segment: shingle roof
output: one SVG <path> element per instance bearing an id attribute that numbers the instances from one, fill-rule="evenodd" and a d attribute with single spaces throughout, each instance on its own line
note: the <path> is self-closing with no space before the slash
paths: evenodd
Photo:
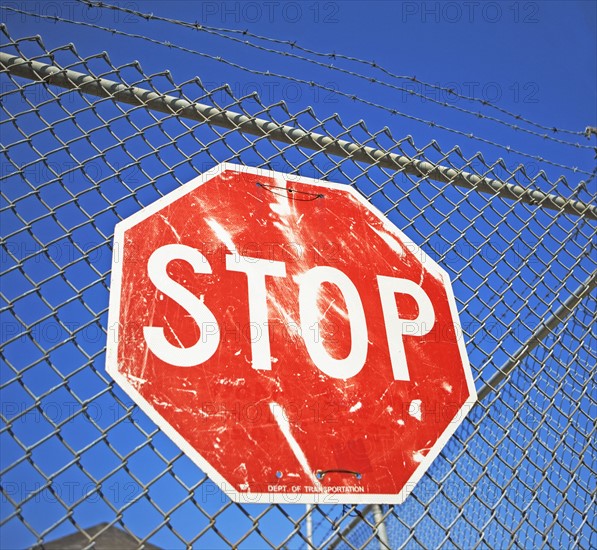
<path id="1" fill-rule="evenodd" d="M 33 550 L 79 550 L 90 545 L 90 539 L 93 539 L 93 546 L 94 550 L 135 550 L 141 547 L 134 537 L 124 531 L 113 526 L 108 527 L 108 523 L 101 523 L 84 530 L 84 532 L 79 532 L 33 547 Z M 156 546 L 148 543 L 144 543 L 143 548 L 149 550 L 161 550 Z"/>

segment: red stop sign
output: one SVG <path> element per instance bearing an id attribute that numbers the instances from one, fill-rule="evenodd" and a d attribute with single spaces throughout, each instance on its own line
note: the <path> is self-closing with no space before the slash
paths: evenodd
<path id="1" fill-rule="evenodd" d="M 107 371 L 140 407 L 233 499 L 245 502 L 401 503 L 473 405 L 476 395 L 448 275 L 351 187 L 224 163 L 118 224 L 115 233 L 107 356 Z"/>

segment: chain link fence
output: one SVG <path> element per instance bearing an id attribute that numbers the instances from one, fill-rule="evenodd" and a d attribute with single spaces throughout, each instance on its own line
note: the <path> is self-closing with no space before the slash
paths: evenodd
<path id="1" fill-rule="evenodd" d="M 501 547 L 597 547 L 595 518 L 596 422 L 595 239 L 597 228 L 590 175 L 576 185 L 562 178 L 553 183 L 542 170 L 531 177 L 522 166 L 509 171 L 503 161 L 488 163 L 480 153 L 466 159 L 458 147 L 443 152 L 435 142 L 418 149 L 411 138 L 396 139 L 386 130 L 371 134 L 363 124 L 344 125 L 338 116 L 319 118 L 312 108 L 293 113 L 284 102 L 266 105 L 254 93 L 237 98 L 227 86 L 209 90 L 199 79 L 175 83 L 169 73 L 146 74 L 138 62 L 115 67 L 106 53 L 82 57 L 73 45 L 48 50 L 40 37 L 13 38 L 3 24 L 1 92 L 2 331 L 0 465 L 1 490 L 0 547 L 45 545 L 76 531 L 90 548 L 113 527 L 123 530 L 138 547 L 257 548 Z M 398 506 L 236 505 L 174 446 L 109 378 L 104 369 L 113 228 L 116 223 L 224 160 L 353 185 L 448 271 L 452 278 L 468 352 L 481 399 L 404 504 Z M 127 95 L 132 86 L 158 94 L 135 99 Z M 87 75 L 75 78 L 64 69 Z M 176 99 L 164 104 L 164 93 Z"/>

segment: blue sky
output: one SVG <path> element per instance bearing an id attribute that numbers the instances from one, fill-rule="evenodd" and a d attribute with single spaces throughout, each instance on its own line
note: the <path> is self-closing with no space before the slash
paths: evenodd
<path id="1" fill-rule="evenodd" d="M 87 7 L 79 2 L 8 1 L 0 14 L 12 39 L 39 34 L 48 50 L 72 42 L 81 58 L 106 50 L 114 67 L 138 60 L 147 75 L 169 70 L 175 84 L 199 77 L 207 90 L 228 84 L 236 97 L 257 91 L 265 106 L 284 100 L 292 114 L 311 106 L 319 121 L 338 113 L 345 127 L 363 120 L 371 134 L 387 127 L 396 141 L 410 135 L 419 149 L 435 140 L 445 153 L 458 145 L 466 159 L 480 151 L 488 165 L 502 157 L 510 170 L 523 162 L 531 176 L 544 169 L 550 182 L 540 179 L 537 186 L 568 196 L 586 176 L 532 157 L 592 172 L 595 138 L 549 132 L 549 136 L 581 145 L 575 147 L 512 129 L 511 125 L 520 123 L 499 109 L 512 112 L 543 126 L 582 132 L 586 126 L 597 126 L 596 82 L 597 78 L 597 4 L 593 2 L 269 2 L 122 2 L 121 7 L 221 29 L 243 30 L 327 53 L 333 52 L 371 61 L 398 75 L 412 76 L 433 86 L 385 75 L 370 65 L 313 55 L 309 58 L 366 75 L 363 79 L 283 55 L 266 52 L 225 38 L 117 11 Z M 127 525 L 145 535 L 145 526 L 160 517 L 141 495 L 134 475 L 148 483 L 179 451 L 160 432 L 151 441 L 165 459 L 147 444 L 147 435 L 156 429 L 138 410 L 134 415 L 138 425 L 123 422 L 111 427 L 123 414 L 123 409 L 105 389 L 105 381 L 91 370 L 103 371 L 103 340 L 94 327 L 97 317 L 105 327 L 106 288 L 88 287 L 98 276 L 81 262 L 69 268 L 69 261 L 82 259 L 79 251 L 67 259 L 64 248 L 56 247 L 72 288 L 55 278 L 43 290 L 68 321 L 91 324 L 63 343 L 63 330 L 40 322 L 48 307 L 34 300 L 17 300 L 30 283 L 10 272 L 3 293 L 20 304 L 15 308 L 24 323 L 38 328 L 33 338 L 48 354 L 61 373 L 74 373 L 69 386 L 82 400 L 98 395 L 87 408 L 92 422 L 72 412 L 80 410 L 51 367 L 41 361 L 23 377 L 38 396 L 57 386 L 45 409 L 53 421 L 68 420 L 60 431 L 72 448 L 85 449 L 82 461 L 96 479 L 107 476 L 102 493 L 119 508 L 135 500 L 125 513 Z M 571 221 L 549 226 L 550 218 L 541 219 L 549 229 L 541 239 L 524 232 L 521 246 L 539 247 L 522 273 L 530 280 L 542 279 L 541 286 L 515 286 L 512 294 L 537 292 L 525 318 L 531 327 L 554 298 L 568 269 L 573 267 L 583 241 L 566 240 Z M 42 437 L 53 432 L 52 425 L 33 410 L 12 426 L 19 439 L 35 446 L 34 456 L 45 472 L 55 472 L 73 457 L 55 436 L 38 445 Z M 73 465 L 55 479 L 65 502 L 83 501 L 77 508 L 77 519 L 83 526 L 113 519 L 113 513 L 98 494 L 83 498 L 94 485 Z M 477 222 L 476 234 L 456 216 L 440 238 L 421 219 L 407 231 L 415 241 L 428 234 L 441 255 L 466 232 L 479 241 L 503 211 Z M 40 532 L 65 514 L 54 496 L 45 491 L 27 503 L 24 514 Z M 492 372 L 504 358 L 503 342 L 511 352 L 519 343 L 514 339 L 498 339 L 494 359 L 482 334 L 469 352 L 475 372 Z M 13 497 L 19 501 L 40 485 L 42 477 L 24 462 L 4 476 Z M 39 351 L 29 338 L 21 338 L 5 349 L 9 363 L 25 367 L 38 361 Z M 206 519 L 189 501 L 171 519 L 178 530 L 191 538 Z M 152 484 L 151 495 L 166 509 L 189 494 L 165 478 Z M 21 522 L 15 518 L 3 528 L 2 547 L 25 547 L 36 542 Z M 3 395 L 3 415 L 9 418 L 30 405 L 32 398 L 12 383 Z M 202 55 L 92 28 L 38 17 L 34 14 L 100 25 L 124 33 L 142 35 L 206 54 Z M 218 520 L 233 541 L 252 525 L 233 505 Z M 272 540 L 283 540 L 293 525 L 275 510 L 260 525 Z M 208 481 L 197 492 L 198 503 L 212 514 L 227 502 Z M 187 458 L 179 458 L 173 470 L 190 486 L 203 478 Z M 2 442 L 2 469 L 22 456 L 22 450 L 4 431 Z M 92 443 L 107 429 L 113 446 L 129 457 L 130 472 L 118 468 L 121 461 L 108 449 Z M 137 171 L 130 178 L 142 204 L 149 204 L 158 194 L 144 185 L 144 175 Z M 466 259 L 453 252 L 442 258 L 454 276 L 473 261 L 474 249 Z M 501 317 L 512 318 L 518 296 L 508 294 L 515 302 L 500 301 L 490 320 L 499 324 Z M 479 275 L 470 273 L 454 284 L 460 307 Z M 27 274 L 40 281 L 57 269 L 43 261 L 28 264 Z M 94 250 L 94 266 L 103 274 L 109 269 L 110 250 L 103 245 Z M 501 228 L 500 247 L 516 236 L 522 222 L 516 218 Z M 81 227 L 74 236 L 80 245 L 102 243 L 96 231 Z M 252 43 L 285 52 L 306 55 L 296 48 L 252 38 Z M 44 209 L 23 199 L 18 211 L 31 220 Z M 509 125 L 489 121 L 453 108 L 436 104 L 447 100 L 452 106 L 497 117 Z M 497 109 L 461 98 L 449 97 L 445 88 L 491 102 Z M 163 546 L 177 545 L 177 539 L 164 529 L 151 541 Z M 97 227 L 109 236 L 117 216 L 98 216 Z M 392 218 L 402 229 L 416 210 L 391 213 Z M 117 213 L 124 217 L 140 207 L 132 201 L 122 201 Z M 81 288 L 90 312 L 74 301 L 63 307 L 59 305 L 78 293 Z M 491 291 L 479 296 L 490 302 L 503 280 L 488 278 Z M 86 196 L 80 200 L 88 210 L 101 209 L 99 197 Z M 32 161 L 31 152 L 13 149 L 13 158 L 22 164 Z M 212 531 L 201 540 L 206 547 L 225 545 Z M 9 179 L 6 195 L 20 200 L 18 183 Z M 76 193 L 88 184 L 77 175 L 67 180 Z M 175 173 L 182 182 L 196 174 L 184 164 Z M 8 234 L 20 224 L 7 213 L 2 221 Z M 48 538 L 72 532 L 72 525 L 63 522 Z M 549 263 L 548 256 L 566 242 L 560 262 Z M 447 131 L 412 120 L 414 116 L 461 132 Z M 474 321 L 491 310 L 483 304 L 475 303 Z M 19 138 L 4 124 L 3 145 Z M 62 222 L 76 224 L 78 212 L 64 212 Z M 159 163 L 150 157 L 143 169 L 159 173 Z M 225 105 L 231 98 L 219 90 L 211 99 Z M 155 81 L 166 94 L 174 87 L 159 76 Z M 547 515 L 537 502 L 530 510 L 542 521 Z M 594 183 L 578 195 L 587 202 L 595 191 Z M 301 516 L 303 507 L 284 507 L 294 519 Z M 530 366 L 538 369 L 548 352 L 541 351 Z M 524 152 L 525 157 L 490 144 L 486 140 Z M 23 103 L 8 97 L 6 107 L 19 110 Z M 14 372 L 3 365 L 2 383 L 14 377 Z M 417 511 L 415 501 L 405 503 L 404 514 Z M 22 51 L 39 56 L 40 48 L 31 44 Z M 508 540 L 493 523 L 497 543 Z M 208 156 L 199 156 L 195 167 L 211 162 Z M 165 181 L 159 191 L 172 189 L 176 181 Z M 97 140 L 100 148 L 112 143 L 107 136 Z M 134 70 L 125 70 L 124 78 L 140 78 Z M 250 72 L 217 60 L 216 56 L 244 67 Z M 218 31 L 227 36 L 247 40 L 242 34 Z M 258 103 L 246 101 L 247 108 L 259 112 Z M 534 125 L 525 125 L 531 132 L 547 133 Z M 459 193 L 446 192 L 445 199 L 459 199 Z M 215 154 L 224 157 L 230 153 L 214 146 Z M 51 188 L 56 206 L 61 202 L 57 190 Z M 69 159 L 55 159 L 64 171 Z M 77 156 L 91 155 L 78 144 Z M 564 286 L 570 290 L 578 283 L 572 278 Z M 472 460 L 462 462 L 473 471 L 477 465 Z M 5 326 L 21 326 L 11 316 Z M 256 506 L 247 508 L 255 515 L 264 510 Z M 258 545 L 261 539 L 254 535 L 247 542 Z M 382 197 L 376 196 L 378 207 L 387 206 Z M 374 76 L 390 86 L 366 80 Z M 568 183 L 553 184 L 563 174 Z M 575 326 L 574 345 L 582 330 Z M 439 153 L 429 150 L 429 158 L 439 158 Z M 33 120 L 25 131 L 38 129 Z M 283 76 L 264 76 L 266 70 Z M 11 86 L 4 78 L 2 92 Z M 116 162 L 130 162 L 124 154 Z M 468 139 L 463 133 L 487 140 Z M 592 269 L 588 258 L 581 266 Z M 75 59 L 63 53 L 57 59 Z M 89 64 L 105 69 L 106 63 Z M 529 330 L 517 334 L 523 340 Z"/>

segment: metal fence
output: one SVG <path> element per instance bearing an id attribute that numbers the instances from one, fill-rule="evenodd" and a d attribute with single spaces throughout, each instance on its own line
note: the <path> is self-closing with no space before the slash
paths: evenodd
<path id="1" fill-rule="evenodd" d="M 338 116 L 319 119 L 312 108 L 293 113 L 284 102 L 265 106 L 255 94 L 237 98 L 229 88 L 208 89 L 197 79 L 177 84 L 165 73 L 146 75 L 139 63 L 113 67 L 107 54 L 82 57 L 72 44 L 49 51 L 39 37 L 13 38 L 3 25 L 1 96 L 2 329 L 0 465 L 1 488 L 0 547 L 31 547 L 79 531 L 90 548 L 112 525 L 126 532 L 141 546 L 274 548 L 481 547 L 595 547 L 596 403 L 594 381 L 597 342 L 594 334 L 596 265 L 594 245 L 597 228 L 591 178 L 550 181 L 543 171 L 531 176 L 521 166 L 509 171 L 503 161 L 488 163 L 480 153 L 467 159 L 457 147 L 444 152 L 434 143 L 418 149 L 411 138 L 395 139 L 387 130 L 372 134 L 361 123 L 346 127 Z M 114 224 L 222 161 L 228 161 L 351 184 L 451 273 L 469 355 L 481 400 L 402 506 L 264 505 L 236 505 L 184 456 L 106 375 L 104 368 L 112 236 Z"/>

